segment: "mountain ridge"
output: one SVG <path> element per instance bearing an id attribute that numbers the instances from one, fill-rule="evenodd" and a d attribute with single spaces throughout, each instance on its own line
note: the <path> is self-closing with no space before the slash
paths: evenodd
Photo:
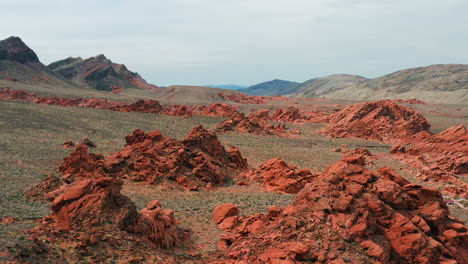
<path id="1" fill-rule="evenodd" d="M 240 89 L 239 91 L 247 94 L 254 95 L 268 96 L 279 95 L 283 95 L 288 93 L 288 91 L 289 91 L 295 87 L 301 83 L 299 83 L 285 80 L 275 79 L 270 81 L 259 83 L 260 84 L 253 85 L 245 89 Z"/>

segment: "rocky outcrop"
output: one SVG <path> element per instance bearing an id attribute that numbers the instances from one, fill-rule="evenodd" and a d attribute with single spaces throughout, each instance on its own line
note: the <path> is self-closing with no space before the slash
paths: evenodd
<path id="1" fill-rule="evenodd" d="M 74 107 L 82 107 L 98 109 L 105 109 L 124 112 L 135 112 L 159 114 L 170 115 L 185 117 L 190 117 L 196 114 L 201 115 L 223 117 L 229 117 L 239 114 L 236 106 L 218 103 L 207 106 L 168 105 L 162 105 L 156 100 L 139 100 L 135 103 L 129 104 L 107 100 L 91 98 L 84 99 L 82 98 L 69 98 L 42 96 L 38 96 L 34 94 L 22 91 L 17 91 L 6 88 L 0 88 L 0 100 L 8 100 L 34 102 L 33 103 Z"/>
<path id="2" fill-rule="evenodd" d="M 236 106 L 231 105 L 223 103 L 216 103 L 208 106 L 200 106 L 197 114 L 206 116 L 225 117 L 231 117 L 239 114 L 238 107 Z"/>
<path id="3" fill-rule="evenodd" d="M 263 163 L 257 170 L 252 170 L 247 173 L 247 177 L 252 180 L 261 183 L 263 188 L 268 191 L 272 191 L 282 193 L 298 193 L 304 186 L 315 178 L 315 175 L 306 169 L 299 170 L 296 166 L 291 166 L 279 158 L 274 158 Z"/>
<path id="4" fill-rule="evenodd" d="M 252 112 L 248 117 L 260 120 L 265 120 L 265 121 L 269 120 L 281 122 L 301 124 L 304 123 L 323 123 L 327 121 L 328 114 L 326 112 L 314 110 L 310 111 L 304 111 L 292 106 L 285 108 L 277 108 L 270 117 L 270 110 L 260 110 Z"/>
<path id="5" fill-rule="evenodd" d="M 467 195 L 468 185 L 457 176 L 468 173 L 468 133 L 466 129 L 463 125 L 453 127 L 449 128 L 435 135 L 426 138 L 421 140 L 418 136 L 408 144 L 396 144 L 391 148 L 390 152 L 396 158 L 406 163 L 419 170 L 418 176 L 421 180 L 435 182 L 446 185 L 445 188 L 449 193 L 465 196 Z"/>
<path id="6" fill-rule="evenodd" d="M 298 263 L 307 262 L 340 263 L 466 263 L 468 259 L 468 251 L 466 247 L 468 240 L 467 227 L 460 221 L 450 216 L 449 212 L 440 192 L 410 183 L 390 168 L 372 171 L 365 167 L 365 158 L 361 155 L 347 156 L 331 166 L 298 193 L 293 204 L 284 208 L 273 206 L 269 208 L 268 213 L 242 217 L 225 218 L 219 226 L 227 232 L 222 237 L 218 245 L 224 252 L 225 257 L 233 262 L 260 263 Z"/>
<path id="7" fill-rule="evenodd" d="M 58 170 L 71 182 L 80 179 L 87 179 L 99 177 L 104 175 L 154 184 L 166 181 L 176 183 L 189 190 L 197 190 L 201 187 L 209 188 L 220 185 L 248 168 L 247 162 L 237 149 L 226 150 L 218 139 L 215 133 L 208 131 L 200 126 L 193 129 L 189 134 L 186 139 L 181 141 L 165 137 L 157 130 L 147 134 L 140 130 L 136 130 L 130 135 L 125 138 L 127 144 L 124 149 L 111 155 L 106 161 L 102 155 L 88 153 L 88 146 L 78 146 L 70 156 L 65 158 Z"/>
<path id="8" fill-rule="evenodd" d="M 264 120 L 255 119 L 247 117 L 242 113 L 239 113 L 217 125 L 216 132 L 221 132 L 238 131 L 244 133 L 259 135 L 261 134 L 265 134 L 282 133 L 286 131 L 286 126 L 281 124 L 275 125 L 269 124 Z"/>
<path id="9" fill-rule="evenodd" d="M 399 103 L 415 104 L 425 104 L 423 105 L 427 104 L 426 102 L 416 99 L 409 99 L 405 100 L 401 99 L 396 99 L 395 101 Z"/>
<path id="10" fill-rule="evenodd" d="M 122 181 L 118 179 L 109 177 L 101 177 L 92 179 L 83 179 L 64 186 L 48 195 L 53 201 L 51 205 L 52 213 L 43 218 L 41 225 L 30 232 L 32 239 L 43 239 L 50 241 L 59 239 L 70 242 L 77 243 L 79 247 L 100 244 L 109 244 L 113 247 L 127 240 L 129 235 L 138 240 L 147 241 L 160 248 L 167 248 L 179 245 L 182 232 L 177 228 L 174 216 L 171 210 L 162 210 L 159 201 L 155 200 L 149 203 L 145 208 L 138 212 L 134 203 L 127 197 L 121 194 Z"/>
<path id="11" fill-rule="evenodd" d="M 261 96 L 252 96 L 241 93 L 226 94 L 223 92 L 219 92 L 218 94 L 221 99 L 233 101 L 242 104 L 265 104 L 266 102 L 265 97 Z"/>
<path id="12" fill-rule="evenodd" d="M 412 109 L 389 100 L 381 100 L 367 103 L 351 105 L 332 115 L 329 118 L 330 125 L 324 129 L 321 130 L 321 134 L 337 137 L 344 137 L 366 139 L 382 141 L 389 143 L 400 142 L 406 138 L 421 132 L 429 133 L 430 125 L 424 117 L 424 116 Z"/>

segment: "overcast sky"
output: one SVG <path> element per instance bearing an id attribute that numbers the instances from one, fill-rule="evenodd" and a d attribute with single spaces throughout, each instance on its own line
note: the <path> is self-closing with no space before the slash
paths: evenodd
<path id="1" fill-rule="evenodd" d="M 125 64 L 130 70 L 138 72 L 150 82 L 159 85 L 184 84 L 200 85 L 207 84 L 232 84 L 249 85 L 273 79 L 283 79 L 300 82 L 316 77 L 339 73 L 357 74 L 367 77 L 376 77 L 405 68 L 448 63 L 468 64 L 468 0 L 231 0 L 145 0 L 133 1 L 111 0 L 27 0 L 0 0 L 0 37 L 19 36 L 36 52 L 43 63 L 47 64 L 70 56 L 87 58 L 99 54 L 104 54 L 114 62 Z"/>

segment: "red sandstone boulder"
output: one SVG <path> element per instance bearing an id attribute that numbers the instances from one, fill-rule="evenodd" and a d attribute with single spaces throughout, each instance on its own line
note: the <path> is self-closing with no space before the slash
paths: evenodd
<path id="1" fill-rule="evenodd" d="M 222 204 L 215 207 L 213 217 L 213 221 L 215 224 L 219 224 L 229 217 L 238 216 L 239 212 L 239 209 L 234 204 L 230 203 L 226 204 Z"/>
<path id="2" fill-rule="evenodd" d="M 104 239 L 101 232 L 106 232 L 107 237 L 114 236 L 112 240 L 125 240 L 119 230 L 128 232 L 150 242 L 159 247 L 166 248 L 179 245 L 180 234 L 176 227 L 172 210 L 162 211 L 159 201 L 150 202 L 145 209 L 138 213 L 136 207 L 130 199 L 120 193 L 123 181 L 113 178 L 105 177 L 94 179 L 87 179 L 76 181 L 71 184 L 62 186 L 59 190 L 55 191 L 50 195 L 53 200 L 51 206 L 52 214 L 44 218 L 41 225 L 36 228 L 31 232 L 33 237 L 39 237 L 46 235 L 50 240 L 60 236 L 66 240 L 71 239 L 74 234 L 81 234 L 77 240 L 83 243 L 98 243 L 100 239 Z M 70 236 L 60 232 L 64 231 L 69 232 Z"/>
<path id="3" fill-rule="evenodd" d="M 313 180 L 315 176 L 307 169 L 299 170 L 294 166 L 290 166 L 285 162 L 279 158 L 274 158 L 263 163 L 257 170 L 251 171 L 246 175 L 252 180 L 262 183 L 263 188 L 268 191 L 273 191 L 281 193 L 298 193 L 305 185 Z"/>

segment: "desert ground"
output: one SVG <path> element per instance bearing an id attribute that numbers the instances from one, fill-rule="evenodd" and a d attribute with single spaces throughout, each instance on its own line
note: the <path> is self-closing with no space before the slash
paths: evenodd
<path id="1" fill-rule="evenodd" d="M 107 109 L 50 105 L 12 99 L 0 101 L 0 193 L 1 197 L 0 215 L 11 217 L 13 221 L 0 225 L 1 254 L 0 260 L 22 261 L 34 263 L 36 256 L 47 253 L 28 249 L 32 243 L 25 232 L 39 225 L 43 216 L 51 214 L 50 203 L 44 200 L 32 200 L 25 197 L 24 193 L 49 175 L 62 176 L 57 168 L 73 149 L 63 147 L 65 141 L 78 142 L 87 137 L 97 146 L 89 151 L 107 157 L 125 147 L 125 137 L 138 128 L 147 133 L 158 129 L 163 136 L 181 140 L 195 127 L 200 125 L 213 132 L 219 123 L 230 118 L 195 114 L 189 118 L 163 114 L 112 111 Z M 175 184 L 153 184 L 124 180 L 122 193 L 133 201 L 140 211 L 151 200 L 159 200 L 163 208 L 173 210 L 178 227 L 187 231 L 189 238 L 181 245 L 172 249 L 156 249 L 160 256 L 151 260 L 163 263 L 166 257 L 168 262 L 209 263 L 213 261 L 227 261 L 218 247 L 218 242 L 223 232 L 212 220 L 214 207 L 231 202 L 238 207 L 242 216 L 266 213 L 270 206 L 284 207 L 294 202 L 295 194 L 265 190 L 259 182 L 252 181 L 246 184 L 236 184 L 235 180 L 230 180 L 212 188 L 201 188 L 195 191 L 190 191 Z M 295 165 L 300 169 L 308 169 L 314 174 L 319 174 L 343 157 L 338 149 L 349 149 L 364 148 L 369 150 L 374 158 L 368 166 L 373 169 L 385 166 L 391 167 L 412 183 L 444 191 L 445 183 L 430 181 L 424 181 L 417 177 L 416 169 L 388 154 L 393 145 L 375 140 L 365 140 L 353 138 L 339 138 L 318 134 L 320 130 L 327 126 L 327 122 L 291 122 L 271 121 L 274 125 L 285 124 L 288 131 L 298 129 L 300 134 L 279 133 L 253 134 L 236 131 L 217 133 L 217 137 L 223 146 L 235 146 L 246 159 L 250 168 L 257 168 L 266 161 L 278 157 L 290 165 Z M 197 90 L 198 95 L 189 100 L 186 94 L 193 94 L 189 87 L 182 87 L 172 92 L 148 91 L 144 99 L 153 98 L 165 104 L 207 105 L 220 102 L 233 105 L 246 114 L 258 110 L 282 108 L 293 106 L 301 111 L 320 110 L 330 115 L 346 106 L 362 102 L 327 99 L 308 99 L 277 97 L 271 98 L 265 97 L 262 104 L 240 103 L 220 98 L 216 89 Z M 464 105 L 422 104 L 404 104 L 405 107 L 411 107 L 423 115 L 431 125 L 430 132 L 436 134 L 450 127 L 467 124 L 468 108 Z M 118 253 L 111 253 L 104 247 L 96 246 L 93 254 L 82 254 L 71 246 L 66 246 L 59 240 L 49 241 L 53 248 L 60 248 L 68 257 L 57 257 L 55 261 L 62 262 L 72 261 L 92 263 L 102 261 L 100 254 L 104 254 L 109 263 L 125 263 L 131 259 Z M 455 194 L 444 192 L 444 198 L 450 209 L 450 213 L 466 223 L 468 219 L 466 193 Z M 127 96 L 123 94 L 100 93 L 98 98 L 126 102 L 130 102 L 141 94 Z M 467 183 L 466 175 L 459 175 L 460 179 Z M 132 261 L 150 261 L 146 257 Z M 371 260 L 364 256 L 361 261 L 366 262 Z M 46 90 L 37 94 L 48 95 Z"/>

